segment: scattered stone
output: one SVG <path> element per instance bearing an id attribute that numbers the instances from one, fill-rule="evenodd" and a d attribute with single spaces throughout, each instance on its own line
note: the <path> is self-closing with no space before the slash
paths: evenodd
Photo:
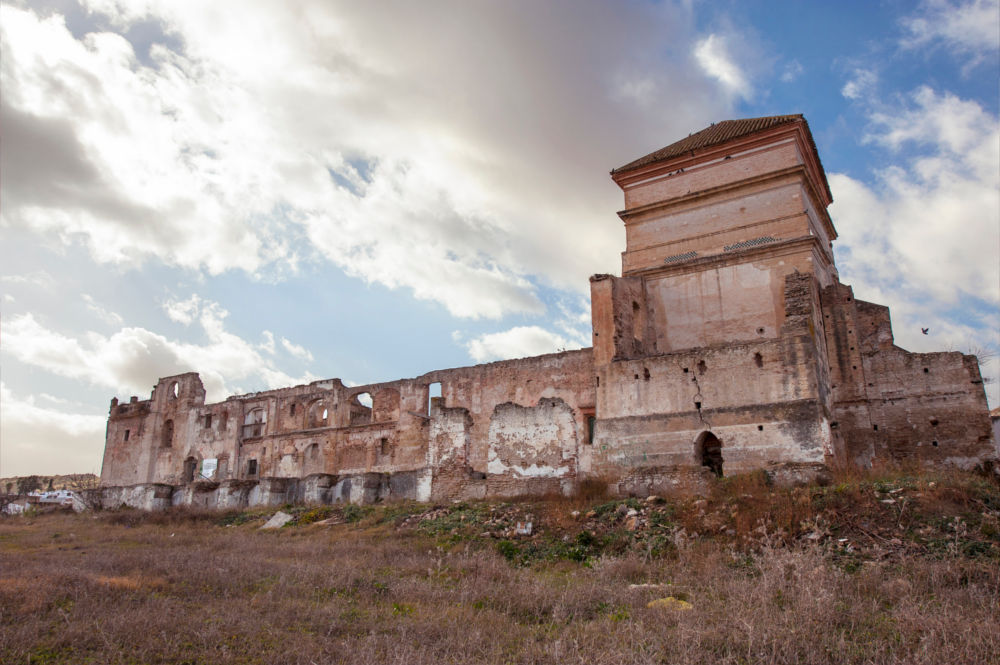
<path id="1" fill-rule="evenodd" d="M 532 535 L 533 523 L 529 521 L 527 522 L 517 522 L 515 529 L 515 534 L 522 536 L 528 536 Z"/>
<path id="2" fill-rule="evenodd" d="M 660 503 L 664 501 L 662 498 L 656 495 L 649 495 L 644 501 L 648 504 Z"/>
<path id="3" fill-rule="evenodd" d="M 585 515 L 586 518 L 591 519 L 597 516 L 597 512 L 593 510 L 589 510 Z"/>
<path id="4" fill-rule="evenodd" d="M 632 516 L 627 519 L 625 525 L 626 529 L 630 531 L 635 531 L 637 526 L 637 516 Z"/>
<path id="5" fill-rule="evenodd" d="M 579 517 L 581 513 L 577 510 L 573 510 L 575 511 L 571 511 L 570 515 L 575 519 L 579 518 Z"/>
<path id="6" fill-rule="evenodd" d="M 635 509 L 629 509 L 626 514 L 627 517 L 634 517 L 638 515 L 638 511 Z"/>
<path id="7" fill-rule="evenodd" d="M 293 519 L 293 515 L 281 511 L 277 511 L 263 526 L 259 527 L 262 529 L 274 529 L 282 527 Z"/>
<path id="8" fill-rule="evenodd" d="M 319 521 L 315 522 L 315 524 L 325 526 L 329 526 L 341 524 L 345 523 L 346 521 L 343 517 L 335 515 L 329 518 Z"/>
<path id="9" fill-rule="evenodd" d="M 647 607 L 656 609 L 660 609 L 681 611 L 685 611 L 693 609 L 693 606 L 687 601 L 678 599 L 672 596 L 668 596 L 668 597 L 656 599 L 647 603 Z"/>

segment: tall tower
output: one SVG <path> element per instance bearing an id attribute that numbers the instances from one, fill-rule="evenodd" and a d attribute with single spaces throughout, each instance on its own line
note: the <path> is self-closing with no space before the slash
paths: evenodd
<path id="1" fill-rule="evenodd" d="M 838 281 L 831 246 L 836 234 L 826 209 L 833 199 L 806 121 L 800 114 L 720 122 L 610 172 L 624 193 L 625 209 L 619 213 L 627 231 L 621 278 L 603 275 L 592 277 L 592 296 L 597 419 L 592 457 L 594 471 L 625 465 L 636 483 L 678 467 L 728 472 L 767 467 L 822 464 L 839 444 L 830 431 L 829 377 L 819 290 Z"/>

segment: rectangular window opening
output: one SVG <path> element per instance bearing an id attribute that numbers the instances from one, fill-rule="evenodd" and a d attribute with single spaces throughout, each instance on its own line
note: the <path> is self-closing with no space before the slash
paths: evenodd
<path id="1" fill-rule="evenodd" d="M 126 429 L 124 433 L 124 441 L 129 441 L 130 435 L 130 430 L 128 429 Z"/>
<path id="2" fill-rule="evenodd" d="M 428 397 L 427 414 L 431 415 L 433 408 L 436 404 L 443 406 L 442 393 L 442 386 L 440 382 L 435 382 L 428 385 Z"/>

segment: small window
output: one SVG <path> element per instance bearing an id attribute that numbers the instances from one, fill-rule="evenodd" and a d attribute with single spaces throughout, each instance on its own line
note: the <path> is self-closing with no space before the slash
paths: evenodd
<path id="1" fill-rule="evenodd" d="M 587 430 L 588 434 L 587 441 L 588 444 L 593 444 L 595 435 L 596 419 L 596 415 L 589 415 L 587 418 Z"/>
<path id="2" fill-rule="evenodd" d="M 685 367 L 683 369 L 683 373 L 689 373 L 689 368 Z"/>
<path id="3" fill-rule="evenodd" d="M 651 377 L 650 370 L 649 372 L 648 368 L 644 368 L 643 371 L 644 381 L 649 381 Z"/>
<path id="4" fill-rule="evenodd" d="M 255 408 L 246 414 L 243 429 L 243 438 L 255 438 L 263 436 L 266 426 L 266 411 L 262 408 Z"/>
<path id="5" fill-rule="evenodd" d="M 695 404 L 695 406 L 697 410 L 701 410 L 702 406 L 702 404 L 700 401 L 696 401 Z"/>
<path id="6" fill-rule="evenodd" d="M 289 414 L 290 416 L 294 416 L 296 412 L 296 404 L 292 403 L 290 406 Z"/>
<path id="7" fill-rule="evenodd" d="M 249 459 L 247 467 L 247 476 L 256 476 L 258 473 L 258 464 L 256 459 Z"/>
<path id="8" fill-rule="evenodd" d="M 128 429 L 126 429 L 124 433 L 124 441 L 129 441 L 130 435 L 130 430 Z"/>
<path id="9" fill-rule="evenodd" d="M 212 414 L 206 414 L 204 418 L 204 428 L 209 430 L 212 426 Z"/>
<path id="10" fill-rule="evenodd" d="M 878 426 L 877 424 L 873 424 L 873 431 L 878 431 Z"/>
<path id="11" fill-rule="evenodd" d="M 925 373 L 929 373 L 929 368 L 925 368 L 927 367 L 923 368 L 923 372 Z"/>
<path id="12" fill-rule="evenodd" d="M 308 448 L 307 452 L 307 456 L 308 460 L 313 461 L 317 460 L 319 456 L 319 447 L 318 443 L 312 443 Z"/>
<path id="13" fill-rule="evenodd" d="M 162 433 L 161 445 L 165 448 L 171 447 L 173 442 L 174 428 L 173 421 L 168 419 L 164 423 Z"/>
<path id="14" fill-rule="evenodd" d="M 763 431 L 764 428 L 763 425 L 758 425 L 757 427 L 758 431 Z"/>
<path id="15" fill-rule="evenodd" d="M 699 360 L 697 367 L 698 369 L 698 373 L 702 375 L 705 374 L 706 370 L 707 370 L 707 366 L 704 360 Z"/>
<path id="16" fill-rule="evenodd" d="M 228 423 L 228 411 L 224 411 L 220 414 L 219 423 L 219 429 L 224 432 L 226 430 Z"/>
<path id="17" fill-rule="evenodd" d="M 757 352 L 754 356 L 754 362 L 757 368 L 763 368 L 763 358 L 761 353 Z"/>
<path id="18" fill-rule="evenodd" d="M 171 385 L 168 391 L 168 395 L 170 400 L 176 399 L 179 395 L 179 387 L 178 382 L 174 381 Z"/>
<path id="19" fill-rule="evenodd" d="M 389 442 L 388 438 L 383 437 L 379 439 L 379 452 L 381 456 L 386 456 L 390 453 Z"/>

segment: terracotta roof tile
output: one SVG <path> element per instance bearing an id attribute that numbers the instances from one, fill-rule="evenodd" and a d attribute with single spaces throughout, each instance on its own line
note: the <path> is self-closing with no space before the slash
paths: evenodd
<path id="1" fill-rule="evenodd" d="M 676 157 L 697 150 L 721 144 L 727 141 L 780 125 L 805 120 L 801 114 L 729 120 L 717 123 L 676 142 L 613 170 L 613 174 L 631 170 Z"/>

